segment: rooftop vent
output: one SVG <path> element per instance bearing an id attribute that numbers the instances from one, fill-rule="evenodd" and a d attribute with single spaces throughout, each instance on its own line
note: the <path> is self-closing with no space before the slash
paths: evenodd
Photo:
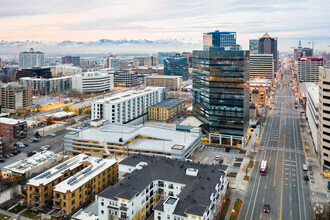
<path id="1" fill-rule="evenodd" d="M 187 168 L 186 171 L 186 175 L 189 176 L 195 176 L 195 178 L 198 174 L 198 169 L 192 168 Z"/>

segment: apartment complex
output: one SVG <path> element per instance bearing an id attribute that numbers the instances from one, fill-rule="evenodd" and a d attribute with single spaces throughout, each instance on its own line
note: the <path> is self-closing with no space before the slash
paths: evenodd
<path id="1" fill-rule="evenodd" d="M 24 121 L 22 121 L 14 119 L 6 118 L 0 118 L 0 137 L 8 138 L 12 139 L 25 138 L 27 137 L 27 123 Z"/>
<path id="2" fill-rule="evenodd" d="M 24 69 L 24 68 L 43 67 L 45 63 L 44 60 L 44 53 L 37 51 L 35 52 L 32 47 L 29 52 L 21 52 L 19 55 L 19 68 Z"/>
<path id="3" fill-rule="evenodd" d="M 32 156 L 18 161 L 13 163 L 6 166 L 1 169 L 2 177 L 5 178 L 22 178 L 29 179 L 32 175 L 33 174 L 42 172 L 56 165 L 60 162 L 62 161 L 63 157 L 61 154 L 55 154 L 55 153 L 51 151 L 48 151 L 44 152 L 39 152 Z"/>
<path id="4" fill-rule="evenodd" d="M 62 64 L 73 64 L 73 66 L 80 66 L 80 57 L 78 56 L 64 56 L 66 57 L 62 57 Z"/>
<path id="5" fill-rule="evenodd" d="M 162 102 L 155 105 L 149 107 L 148 110 L 148 117 L 149 119 L 167 122 L 174 118 L 185 111 L 185 107 L 186 103 L 185 99 L 175 98 L 171 98 L 173 99 L 168 99 Z"/>
<path id="6" fill-rule="evenodd" d="M 264 79 L 268 79 L 272 80 L 274 76 L 274 69 L 273 54 L 250 54 L 249 63 L 249 78 L 252 79 L 259 78 Z"/>
<path id="7" fill-rule="evenodd" d="M 231 140 L 234 138 L 242 141 L 247 131 L 249 124 L 249 98 L 248 75 L 248 52 L 244 51 L 232 51 L 221 48 L 212 47 L 208 50 L 198 51 L 193 51 L 193 113 L 202 122 L 205 129 L 212 133 L 216 133 L 221 135 L 220 139 L 225 137 Z"/>
<path id="8" fill-rule="evenodd" d="M 201 132 L 199 128 L 193 129 L 188 132 L 179 131 L 174 128 L 159 126 L 153 126 L 141 125 L 137 126 L 114 124 L 108 124 L 101 127 L 85 129 L 74 133 L 66 134 L 65 137 L 65 150 L 76 154 L 81 152 L 90 153 L 97 153 L 108 157 L 109 153 L 126 155 L 133 154 L 139 154 L 164 156 L 170 156 L 174 158 L 184 159 L 189 157 L 195 150 L 201 146 Z"/>
<path id="9" fill-rule="evenodd" d="M 278 58 L 277 41 L 277 37 L 273 38 L 267 33 L 265 33 L 260 39 L 259 37 L 258 48 L 258 54 L 273 54 L 274 64 L 274 71 L 277 72 L 278 68 Z"/>
<path id="10" fill-rule="evenodd" d="M 147 113 L 148 107 L 156 104 L 166 99 L 166 89 L 159 87 L 148 87 L 142 90 L 133 90 L 112 95 L 111 97 L 95 101 L 92 105 L 92 120 L 97 119 L 102 119 L 107 120 L 111 123 L 117 123 L 124 124 L 137 118 Z"/>
<path id="11" fill-rule="evenodd" d="M 103 92 L 110 91 L 111 85 L 113 85 L 113 83 L 114 79 L 112 74 L 104 74 L 97 72 L 87 72 L 79 75 L 76 75 L 72 76 L 72 89 L 78 92 L 83 94 L 86 93 L 98 93 Z"/>
<path id="12" fill-rule="evenodd" d="M 32 105 L 32 94 L 31 89 L 29 86 L 19 85 L 19 83 L 15 82 L 11 83 L 5 84 L 0 84 L 0 100 L 1 110 L 6 112 L 15 113 L 20 110 L 24 108 L 28 107 Z"/>
<path id="13" fill-rule="evenodd" d="M 164 75 L 181 76 L 182 76 L 183 80 L 188 80 L 188 61 L 186 57 L 182 57 L 177 56 L 170 58 L 166 58 L 164 62 Z"/>
<path id="14" fill-rule="evenodd" d="M 118 180 L 118 168 L 117 161 L 112 159 L 105 159 L 87 156 L 88 155 L 80 154 L 49 170 L 44 172 L 37 176 L 31 179 L 27 183 L 27 203 L 30 210 L 38 212 L 43 209 L 44 206 L 52 206 L 53 208 L 52 217 L 59 218 L 69 217 L 69 216 L 82 207 L 90 203 L 94 196 L 111 184 L 115 184 Z"/>
<path id="15" fill-rule="evenodd" d="M 149 76 L 145 77 L 145 85 L 148 86 L 164 87 L 171 90 L 177 90 L 181 88 L 183 83 L 182 76 L 171 76 L 161 75 L 157 75 L 155 76 Z"/>
<path id="16" fill-rule="evenodd" d="M 20 85 L 24 85 L 29 86 L 32 90 L 32 94 L 35 95 L 48 95 L 54 93 L 62 92 L 66 90 L 70 90 L 72 87 L 72 77 L 70 76 L 64 76 L 66 77 L 50 78 L 49 79 L 41 78 L 22 77 L 19 81 Z"/>
<path id="17" fill-rule="evenodd" d="M 296 60 L 297 72 L 297 77 L 299 82 L 313 82 L 318 83 L 319 81 L 319 67 L 322 66 L 323 66 L 324 62 L 323 58 L 298 58 L 297 62 Z"/>
<path id="18" fill-rule="evenodd" d="M 320 72 L 319 95 L 319 111 L 318 142 L 318 146 L 320 150 L 320 154 L 319 155 L 321 167 L 324 175 L 329 178 L 330 176 L 330 69 L 328 65 L 323 67 L 319 67 Z"/>
<path id="19" fill-rule="evenodd" d="M 208 165 L 160 157 L 153 157 L 141 155 L 133 155 L 120 162 L 119 169 L 126 174 L 124 179 L 115 185 L 109 187 L 103 191 L 97 196 L 98 206 L 98 217 L 100 220 L 115 219 L 131 219 L 135 220 L 142 219 L 147 219 L 153 212 L 155 220 L 164 219 L 175 219 L 179 220 L 194 219 L 215 219 L 221 205 L 226 192 L 228 183 L 226 174 L 227 166 L 223 165 Z"/>

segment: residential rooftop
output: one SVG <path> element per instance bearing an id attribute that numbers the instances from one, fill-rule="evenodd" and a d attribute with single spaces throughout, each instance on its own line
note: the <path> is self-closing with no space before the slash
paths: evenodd
<path id="1" fill-rule="evenodd" d="M 151 106 L 152 107 L 160 107 L 167 108 L 172 107 L 178 104 L 179 103 L 186 101 L 184 100 L 186 99 L 176 98 L 170 98 L 166 100 L 155 105 Z"/>
<path id="2" fill-rule="evenodd" d="M 16 119 L 6 118 L 1 117 L 0 119 L 0 123 L 8 124 L 13 125 L 15 125 L 19 123 L 20 123 L 24 122 Z"/>
<path id="3" fill-rule="evenodd" d="M 184 185 L 184 187 L 178 196 L 178 203 L 174 210 L 173 214 L 184 216 L 187 214 L 200 215 L 205 212 L 207 207 L 209 207 L 211 202 L 210 197 L 221 180 L 221 178 L 225 178 L 227 167 L 226 165 L 209 165 L 162 157 L 140 155 L 131 155 L 118 164 L 135 167 L 134 172 L 125 174 L 125 178 L 114 186 L 110 186 L 100 193 L 99 196 L 113 200 L 122 199 L 131 200 L 154 181 L 166 181 Z M 154 208 L 156 210 L 163 210 L 163 206 L 164 200 L 160 200 Z M 174 200 L 167 200 L 166 203 L 174 203 Z M 190 171 L 197 175 L 189 175 Z M 144 165 L 139 167 L 139 164 L 143 164 Z"/>

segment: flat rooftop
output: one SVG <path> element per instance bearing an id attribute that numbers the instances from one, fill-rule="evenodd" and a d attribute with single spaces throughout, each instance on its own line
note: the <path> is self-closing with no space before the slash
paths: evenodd
<path id="1" fill-rule="evenodd" d="M 177 76 L 163 75 L 156 75 L 154 76 L 153 74 L 152 76 L 148 76 L 145 78 L 158 78 L 169 79 L 173 79 L 182 78 L 182 76 Z"/>
<path id="2" fill-rule="evenodd" d="M 104 102 L 115 104 L 124 101 L 132 99 L 132 98 L 145 95 L 165 88 L 161 87 L 146 87 L 145 89 L 141 90 L 132 90 L 115 94 L 114 94 L 107 98 L 98 100 L 93 103 L 106 103 Z"/>
<path id="3" fill-rule="evenodd" d="M 171 107 L 181 102 L 184 102 L 185 100 L 186 99 L 174 98 L 170 98 L 166 100 L 155 105 L 151 106 L 152 107 L 165 107 L 163 108 Z"/>
<path id="4" fill-rule="evenodd" d="M 317 107 L 319 106 L 319 85 L 315 84 L 309 84 L 307 85 L 306 86 L 307 92 L 309 93 L 312 100 L 316 108 Z"/>
<path id="5" fill-rule="evenodd" d="M 6 118 L 1 117 L 0 119 L 0 123 L 8 124 L 13 125 L 24 122 L 16 119 Z"/>
<path id="6" fill-rule="evenodd" d="M 187 148 L 192 144 L 201 137 L 199 131 L 194 131 L 188 132 L 178 131 L 174 128 L 172 128 L 161 126 L 151 126 L 143 125 L 135 126 L 116 124 L 109 124 L 98 128 L 88 128 L 84 130 L 78 132 L 74 134 L 67 134 L 66 137 L 70 137 L 76 139 L 101 142 L 102 143 L 126 145 L 127 144 L 130 149 L 153 151 L 160 152 L 171 153 L 171 148 L 175 145 L 181 145 Z M 139 136 L 142 138 L 137 138 Z M 131 142 L 129 141 L 134 140 Z"/>
<path id="7" fill-rule="evenodd" d="M 50 160 L 55 159 L 61 157 L 59 154 L 55 154 L 55 153 L 51 151 L 47 151 L 44 153 L 39 152 L 32 156 L 22 160 L 20 160 L 1 169 L 8 171 L 11 171 L 15 173 L 25 174 L 27 172 L 35 167 L 39 166 Z"/>
<path id="8" fill-rule="evenodd" d="M 178 124 L 184 126 L 189 126 L 198 127 L 202 124 L 204 123 L 200 121 L 200 120 L 193 116 L 191 116 L 186 118 L 181 122 Z"/>
<path id="9" fill-rule="evenodd" d="M 70 117 L 76 115 L 76 113 L 74 112 L 70 112 L 60 111 L 62 112 L 58 112 L 51 114 L 46 115 L 46 117 L 53 117 L 57 118 Z"/>

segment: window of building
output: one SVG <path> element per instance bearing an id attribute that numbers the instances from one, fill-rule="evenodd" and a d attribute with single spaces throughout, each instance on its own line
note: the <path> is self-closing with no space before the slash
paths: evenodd
<path id="1" fill-rule="evenodd" d="M 45 198 L 48 197 L 48 193 L 45 193 L 44 196 Z"/>
<path id="2" fill-rule="evenodd" d="M 66 202 L 63 202 L 63 207 L 66 207 Z"/>
<path id="3" fill-rule="evenodd" d="M 72 205 L 76 204 L 75 203 L 75 200 L 72 200 Z"/>
<path id="4" fill-rule="evenodd" d="M 325 158 L 326 157 L 328 157 L 330 156 L 326 153 L 324 153 Z"/>
<path id="5" fill-rule="evenodd" d="M 169 194 L 167 195 L 172 196 L 174 195 L 172 191 L 169 191 Z"/>
<path id="6" fill-rule="evenodd" d="M 101 210 L 101 214 L 104 214 L 104 212 L 105 211 Z"/>
<path id="7" fill-rule="evenodd" d="M 169 184 L 168 188 L 170 189 L 174 189 L 174 188 L 173 184 Z"/>

